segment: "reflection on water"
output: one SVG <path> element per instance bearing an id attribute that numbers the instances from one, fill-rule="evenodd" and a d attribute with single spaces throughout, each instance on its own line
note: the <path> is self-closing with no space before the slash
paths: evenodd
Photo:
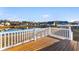
<path id="1" fill-rule="evenodd" d="M 6 29 L 0 30 L 0 33 L 7 32 L 11 32 L 18 31 L 27 30 L 34 31 L 32 30 L 39 31 L 40 31 L 40 29 L 42 30 L 42 28 L 37 28 L 25 29 L 20 29 L 22 28 L 18 29 Z"/>

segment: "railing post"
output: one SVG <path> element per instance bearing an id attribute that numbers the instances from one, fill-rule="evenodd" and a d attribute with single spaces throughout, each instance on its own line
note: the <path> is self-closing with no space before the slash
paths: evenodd
<path id="1" fill-rule="evenodd" d="M 48 30 L 50 36 L 51 34 L 51 27 L 49 27 L 49 32 Z"/>
<path id="2" fill-rule="evenodd" d="M 73 40 L 73 33 L 71 27 L 69 27 L 69 39 L 72 40 Z"/>
<path id="3" fill-rule="evenodd" d="M 35 28 L 33 29 L 34 37 L 35 42 L 37 38 L 36 37 L 37 33 L 36 35 L 36 31 Z"/>

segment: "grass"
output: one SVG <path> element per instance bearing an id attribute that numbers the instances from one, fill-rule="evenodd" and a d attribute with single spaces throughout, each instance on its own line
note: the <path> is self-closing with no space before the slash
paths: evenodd
<path id="1" fill-rule="evenodd" d="M 26 27 L 30 28 L 33 28 L 33 26 L 0 26 L 0 29 L 12 28 L 28 28 Z"/>

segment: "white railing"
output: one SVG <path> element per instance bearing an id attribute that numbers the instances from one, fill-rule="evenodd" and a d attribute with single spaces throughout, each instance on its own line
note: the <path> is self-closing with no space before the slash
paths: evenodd
<path id="1" fill-rule="evenodd" d="M 69 28 L 50 28 L 50 33 L 49 31 L 50 34 L 49 35 L 60 39 L 64 39 L 73 40 L 73 33 L 71 29 Z"/>
<path id="2" fill-rule="evenodd" d="M 44 28 L 40 30 L 38 29 L 34 29 L 24 30 L 14 31 L 8 32 L 4 32 L 0 33 L 0 50 L 4 50 L 4 49 L 8 48 L 19 45 L 20 44 L 22 44 L 29 41 L 39 39 L 37 38 L 43 37 L 48 35 L 48 28 Z"/>
<path id="3" fill-rule="evenodd" d="M 4 50 L 4 49 L 8 48 L 19 45 L 20 44 L 22 44 L 28 42 L 32 40 L 36 40 L 35 41 L 39 38 L 44 37 L 48 35 L 52 36 L 57 38 L 64 39 L 72 40 L 73 38 L 73 31 L 72 33 L 71 29 L 57 28 L 50 28 L 52 27 L 48 28 L 36 29 L 22 30 L 16 31 L 6 32 L 0 33 L 0 50 Z"/>

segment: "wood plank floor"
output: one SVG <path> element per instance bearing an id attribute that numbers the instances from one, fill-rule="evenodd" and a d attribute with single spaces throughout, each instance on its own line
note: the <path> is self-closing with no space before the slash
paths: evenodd
<path id="1" fill-rule="evenodd" d="M 51 45 L 40 50 L 38 51 L 74 51 L 74 49 L 75 51 L 74 46 L 71 41 L 67 40 L 62 40 L 60 41 L 55 43 Z"/>
<path id="2" fill-rule="evenodd" d="M 5 51 L 34 51 L 39 50 L 46 47 L 51 45 L 59 41 L 60 40 L 58 40 L 54 38 L 49 37 L 46 37 L 38 39 L 36 41 L 32 41 L 27 43 L 25 43 L 21 45 L 16 46 L 11 48 L 6 49 Z"/>
<path id="3" fill-rule="evenodd" d="M 41 38 L 35 41 L 30 41 L 32 42 L 25 43 L 21 45 L 16 46 L 11 48 L 6 49 L 5 51 L 79 51 L 79 43 L 75 41 L 66 40 L 62 40 L 48 36 L 48 37 Z"/>

